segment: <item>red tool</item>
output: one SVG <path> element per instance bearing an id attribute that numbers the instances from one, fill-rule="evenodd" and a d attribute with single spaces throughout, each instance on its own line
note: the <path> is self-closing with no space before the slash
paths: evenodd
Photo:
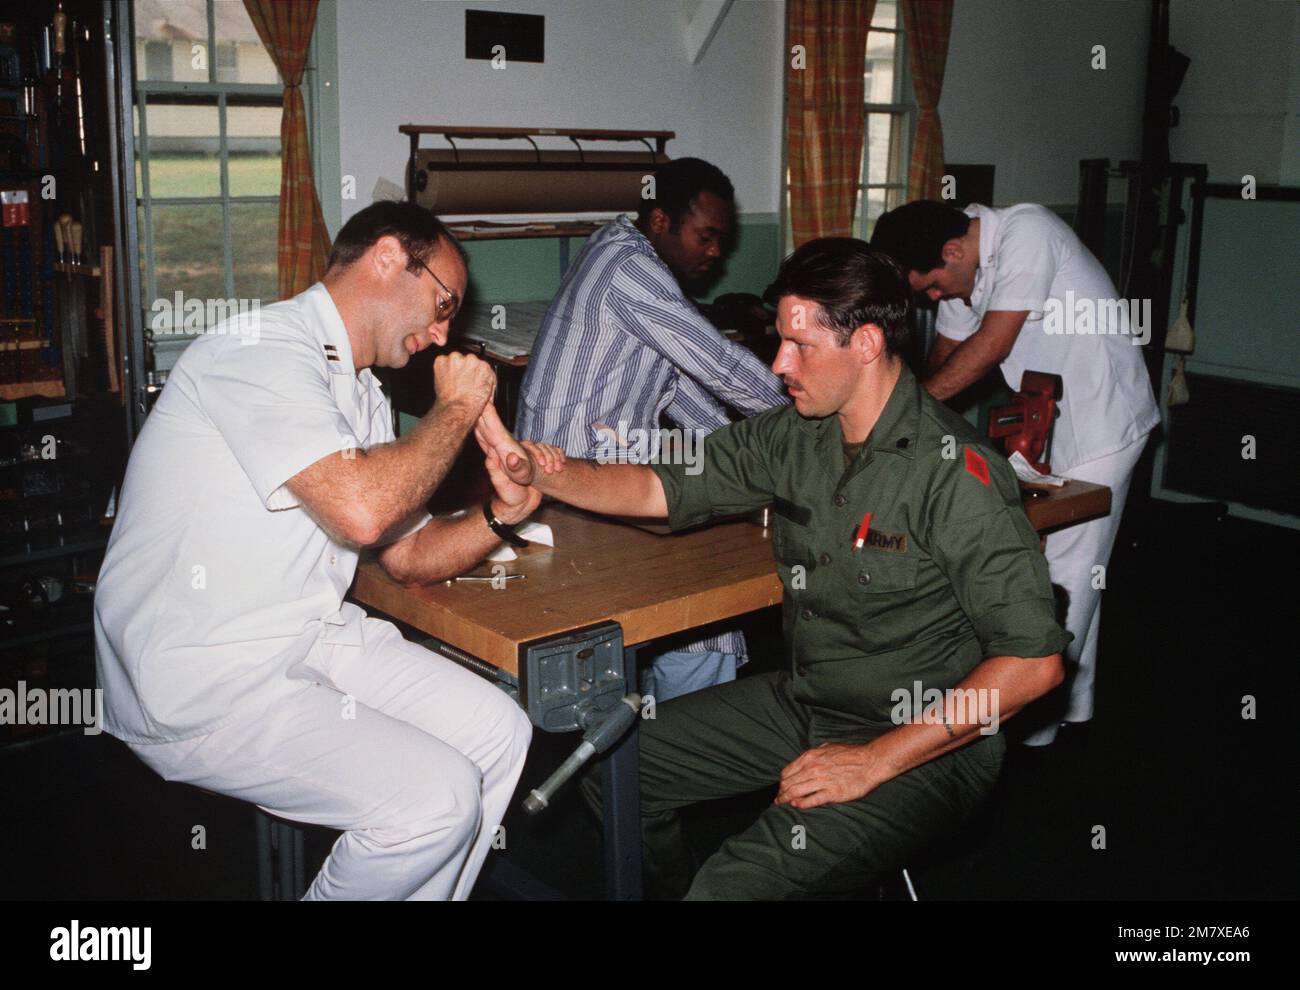
<path id="1" fill-rule="evenodd" d="M 1052 428 L 1057 412 L 1056 406 L 1062 395 L 1062 378 L 1058 375 L 1025 370 L 1022 376 L 1020 390 L 1014 396 L 1011 405 L 993 408 L 990 413 L 988 436 L 1002 440 L 1004 452 L 1009 457 L 1017 450 L 1039 473 L 1050 474 L 1049 454 Z"/>
<path id="2" fill-rule="evenodd" d="M 865 515 L 856 533 L 853 548 L 854 552 L 860 551 L 864 545 L 865 541 L 870 529 L 870 525 L 872 517 L 872 513 L 868 512 Z"/>

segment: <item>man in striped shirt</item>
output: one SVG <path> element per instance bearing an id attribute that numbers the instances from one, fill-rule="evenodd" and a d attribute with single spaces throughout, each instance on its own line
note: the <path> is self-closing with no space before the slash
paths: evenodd
<path id="1" fill-rule="evenodd" d="M 560 446 L 571 457 L 646 464 L 699 451 L 702 436 L 730 422 L 724 404 L 748 416 L 787 402 L 781 383 L 751 351 L 726 339 L 697 309 L 686 295 L 706 281 L 734 230 L 734 191 L 722 171 L 702 160 L 686 158 L 660 165 L 634 223 L 624 216 L 598 229 L 570 267 L 544 319 L 522 385 L 516 436 Z M 736 666 L 745 661 L 745 641 L 740 631 L 729 631 L 658 654 L 642 679 L 642 691 L 661 701 L 734 679 Z M 673 453 L 661 452 L 660 414 L 679 427 L 684 441 Z"/>

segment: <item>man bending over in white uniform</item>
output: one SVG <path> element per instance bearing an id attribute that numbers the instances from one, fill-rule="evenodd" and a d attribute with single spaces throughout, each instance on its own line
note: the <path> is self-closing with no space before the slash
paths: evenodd
<path id="1" fill-rule="evenodd" d="M 188 345 L 134 445 L 95 600 L 96 655 L 107 728 L 160 775 L 254 803 L 275 815 L 344 831 L 307 892 L 307 899 L 464 899 L 469 895 L 522 769 L 532 729 L 522 710 L 499 689 L 449 660 L 404 640 L 395 627 L 344 601 L 362 547 L 375 547 L 386 572 L 412 585 L 445 579 L 477 564 L 500 540 L 481 512 L 433 520 L 424 509 L 492 395 L 495 377 L 487 364 L 467 354 L 441 355 L 433 365 L 437 403 L 407 435 L 394 440 L 391 409 L 369 367 L 400 367 L 431 343 L 443 344 L 468 279 L 464 251 L 437 218 L 412 204 L 377 203 L 356 214 L 340 231 L 324 279 L 301 294 L 224 325 Z M 488 509 L 501 523 L 516 524 L 535 510 L 539 496 L 497 475 Z"/>

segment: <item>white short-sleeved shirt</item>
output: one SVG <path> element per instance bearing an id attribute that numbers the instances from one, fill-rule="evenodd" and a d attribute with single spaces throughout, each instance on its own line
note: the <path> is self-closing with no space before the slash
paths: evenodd
<path id="1" fill-rule="evenodd" d="M 201 735 L 239 718 L 253 716 L 303 687 L 292 672 L 321 643 L 360 643 L 362 610 L 342 601 L 357 568 L 357 548 L 334 542 L 285 488 L 285 482 L 326 455 L 394 440 L 391 409 L 370 369 L 355 373 L 348 334 L 329 292 L 320 282 L 293 299 L 267 306 L 237 330 L 227 324 L 193 342 L 182 354 L 134 446 L 99 581 L 94 612 L 97 671 L 104 694 L 104 726 L 112 735 L 134 743 L 170 742 Z M 430 517 L 420 511 L 395 538 L 417 531 Z"/>
<path id="2" fill-rule="evenodd" d="M 1053 433 L 1049 460 L 1056 474 L 1116 451 L 1146 435 L 1159 421 L 1159 413 L 1127 308 L 1116 305 L 1118 294 L 1102 266 L 1061 219 L 1045 207 L 1026 203 L 999 210 L 973 203 L 964 212 L 980 221 L 979 265 L 969 306 L 960 298 L 939 303 L 936 328 L 940 335 L 962 341 L 976 332 L 988 311 L 1028 311 L 1029 315 L 1001 369 L 1008 386 L 1018 391 L 1025 370 L 1059 374 L 1063 380 L 1063 395 Z M 1090 312 L 1077 318 L 1082 303 Z"/>

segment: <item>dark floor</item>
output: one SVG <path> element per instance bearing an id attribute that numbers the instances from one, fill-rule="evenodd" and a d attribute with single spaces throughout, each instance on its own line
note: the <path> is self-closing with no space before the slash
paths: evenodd
<path id="1" fill-rule="evenodd" d="M 911 871 L 922 899 L 1241 899 L 1294 897 L 1300 875 L 1293 839 L 1296 786 L 1294 716 L 1300 676 L 1290 629 L 1298 604 L 1293 564 L 1300 556 L 1300 533 L 1234 520 L 1217 520 L 1203 510 L 1157 503 L 1154 511 L 1132 518 L 1108 573 L 1096 720 L 1045 750 L 1013 747 L 997 792 L 980 821 L 913 864 Z M 0 899 L 252 898 L 257 895 L 252 808 L 158 779 L 111 737 L 74 735 L 0 752 Z M 535 820 L 516 810 L 505 821 L 509 857 L 573 898 L 602 896 L 600 836 L 571 791 Z M 729 833 L 748 824 L 770 797 L 700 807 L 690 818 L 690 838 L 705 855 Z M 539 783 L 575 745 L 574 737 L 537 734 L 520 793 Z M 772 612 L 753 617 L 751 645 L 759 655 L 751 669 L 772 669 L 779 661 L 777 620 Z M 316 828 L 308 834 L 309 876 L 325 855 L 336 834 Z M 1257 718 L 1242 719 L 1243 696 L 1255 697 Z M 195 825 L 206 832 L 206 849 L 191 848 Z M 1093 849 L 1096 826 L 1105 828 L 1105 849 Z"/>

